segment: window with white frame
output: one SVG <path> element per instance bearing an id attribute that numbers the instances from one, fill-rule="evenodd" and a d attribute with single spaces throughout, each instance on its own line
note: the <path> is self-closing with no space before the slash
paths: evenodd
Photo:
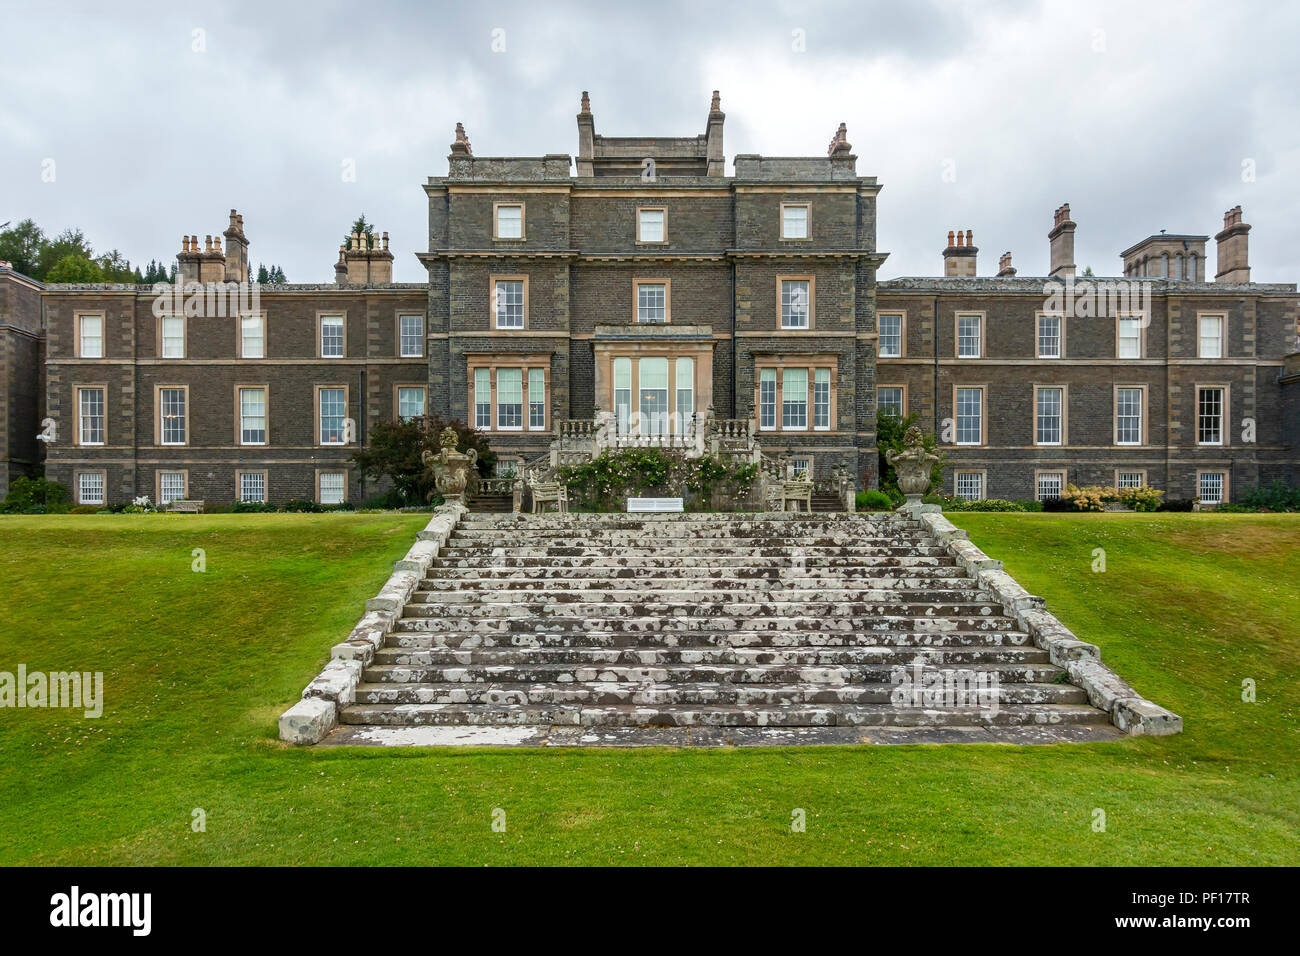
<path id="1" fill-rule="evenodd" d="M 1060 498 L 1065 486 L 1065 472 L 1041 472 L 1037 475 L 1036 486 L 1036 499 L 1040 501 L 1049 499 Z"/>
<path id="2" fill-rule="evenodd" d="M 1198 387 L 1197 392 L 1197 412 L 1198 418 L 1197 435 L 1198 445 L 1223 445 L 1224 401 L 1224 389 L 1220 387 Z"/>
<path id="3" fill-rule="evenodd" d="M 336 505 L 343 504 L 346 499 L 346 474 L 342 472 L 321 472 L 319 478 L 319 503 L 323 505 Z"/>
<path id="4" fill-rule="evenodd" d="M 262 313 L 240 316 L 240 357 L 248 359 L 265 357 L 265 320 Z"/>
<path id="5" fill-rule="evenodd" d="M 322 358 L 344 358 L 344 317 L 340 315 L 321 315 L 320 320 L 320 353 Z"/>
<path id="6" fill-rule="evenodd" d="M 523 426 L 523 370 L 516 368 L 505 368 L 496 370 L 497 404 L 497 429 L 502 430 L 521 430 Z"/>
<path id="7" fill-rule="evenodd" d="M 159 475 L 159 484 L 158 506 L 164 506 L 178 500 L 184 500 L 187 496 L 186 482 L 187 476 L 185 472 L 177 471 L 161 471 Z"/>
<path id="8" fill-rule="evenodd" d="M 487 368 L 476 368 L 474 372 L 474 391 L 475 429 L 492 429 L 492 419 L 491 370 Z"/>
<path id="9" fill-rule="evenodd" d="M 346 389 L 339 387 L 323 387 L 318 390 L 319 416 L 319 436 L 321 445 L 341 445 L 345 443 L 345 423 L 347 407 Z"/>
<path id="10" fill-rule="evenodd" d="M 261 503 L 266 503 L 266 474 L 262 472 L 240 472 L 239 497 L 240 502 Z"/>
<path id="11" fill-rule="evenodd" d="M 809 456 L 795 455 L 790 460 L 788 469 L 790 475 L 797 480 L 809 480 L 812 476 L 812 460 Z"/>
<path id="12" fill-rule="evenodd" d="M 518 240 L 523 238 L 523 218 L 524 208 L 522 204 L 503 204 L 496 205 L 496 239 Z"/>
<path id="13" fill-rule="evenodd" d="M 829 430 L 831 423 L 831 395 L 830 368 L 816 368 L 814 372 L 813 395 L 813 429 L 818 430 Z"/>
<path id="14" fill-rule="evenodd" d="M 782 239 L 789 240 L 800 240 L 808 238 L 809 206 L 805 204 L 784 204 L 781 209 L 782 215 Z"/>
<path id="15" fill-rule="evenodd" d="M 958 358 L 980 358 L 982 351 L 982 322 L 983 316 L 979 314 L 959 314 L 957 320 Z"/>
<path id="16" fill-rule="evenodd" d="M 1142 355 L 1142 339 L 1143 315 L 1122 315 L 1117 318 L 1117 358 L 1140 359 Z"/>
<path id="17" fill-rule="evenodd" d="M 1037 408 L 1036 435 L 1036 445 L 1060 445 L 1063 439 L 1064 391 L 1062 387 L 1041 387 L 1036 389 Z"/>
<path id="18" fill-rule="evenodd" d="M 984 498 L 984 473 L 972 471 L 957 471 L 954 477 L 954 489 L 957 497 L 967 500 L 980 500 Z"/>
<path id="19" fill-rule="evenodd" d="M 165 315 L 160 318 L 161 357 L 171 359 L 181 359 L 185 357 L 185 317 L 178 315 Z"/>
<path id="20" fill-rule="evenodd" d="M 643 435 L 668 435 L 669 413 L 668 400 L 669 396 L 668 361 L 667 357 L 642 357 L 637 363 L 640 430 Z"/>
<path id="21" fill-rule="evenodd" d="M 676 415 L 680 424 L 679 433 L 685 433 L 693 418 L 694 412 L 694 380 L 695 360 L 691 357 L 678 357 L 675 362 Z"/>
<path id="22" fill-rule="evenodd" d="M 808 423 L 808 371 L 802 368 L 787 368 L 783 370 L 782 397 L 782 429 L 806 430 Z"/>
<path id="23" fill-rule="evenodd" d="M 1116 445 L 1140 445 L 1143 441 L 1143 388 L 1121 387 L 1116 390 Z"/>
<path id="24" fill-rule="evenodd" d="M 529 429 L 542 430 L 546 429 L 546 405 L 545 370 L 541 368 L 529 368 L 528 373 L 528 383 Z"/>
<path id="25" fill-rule="evenodd" d="M 77 389 L 78 411 L 78 445 L 103 445 L 105 440 L 105 407 L 104 388 L 81 388 Z"/>
<path id="26" fill-rule="evenodd" d="M 78 475 L 78 503 L 82 505 L 101 505 L 105 504 L 104 495 L 104 474 L 100 472 L 83 472 Z"/>
<path id="27" fill-rule="evenodd" d="M 80 335 L 78 356 L 82 358 L 104 358 L 103 337 L 104 318 L 100 315 L 83 315 L 79 317 Z"/>
<path id="28" fill-rule="evenodd" d="M 1201 315 L 1199 322 L 1199 349 L 1198 354 L 1200 358 L 1223 358 L 1223 339 L 1224 317 L 1220 315 Z"/>
<path id="29" fill-rule="evenodd" d="M 657 283 L 639 282 L 636 287 L 637 291 L 637 321 L 648 323 L 664 323 L 667 319 L 667 283 Z"/>
<path id="30" fill-rule="evenodd" d="M 516 477 L 519 475 L 520 463 L 519 459 L 509 458 L 503 459 L 499 458 L 495 467 L 496 477 L 501 478 Z"/>
<path id="31" fill-rule="evenodd" d="M 496 325 L 497 329 L 524 329 L 524 281 L 520 279 L 497 279 L 494 291 Z"/>
<path id="32" fill-rule="evenodd" d="M 266 389 L 262 387 L 239 387 L 240 443 L 244 445 L 262 445 L 267 443 L 267 402 Z"/>
<path id="33" fill-rule="evenodd" d="M 614 358 L 613 367 L 614 405 L 615 403 L 617 433 L 621 435 L 630 433 L 630 426 L 632 403 L 632 380 L 631 359 L 626 357 Z"/>
<path id="34" fill-rule="evenodd" d="M 399 351 L 400 357 L 423 357 L 424 333 L 424 316 L 420 314 L 404 314 L 399 317 Z"/>
<path id="35" fill-rule="evenodd" d="M 1224 502 L 1225 474 L 1221 472 L 1199 472 L 1198 479 L 1198 488 L 1199 502 L 1203 505 L 1217 505 Z"/>
<path id="36" fill-rule="evenodd" d="M 1144 472 L 1138 471 L 1117 471 L 1116 486 L 1120 490 L 1139 488 L 1145 486 L 1145 476 Z"/>
<path id="37" fill-rule="evenodd" d="M 187 434 L 186 390 L 181 387 L 163 387 L 158 390 L 160 423 L 160 442 L 165 445 L 186 445 Z"/>
<path id="38" fill-rule="evenodd" d="M 1061 358 L 1062 315 L 1040 314 L 1038 318 L 1037 353 L 1038 358 Z"/>
<path id="39" fill-rule="evenodd" d="M 400 421 L 408 421 L 413 418 L 425 415 L 425 388 L 420 386 L 402 386 L 397 388 L 398 417 Z"/>
<path id="40" fill-rule="evenodd" d="M 638 226 L 637 241 L 647 243 L 665 241 L 666 210 L 659 208 L 645 208 L 638 210 Z"/>
<path id="41" fill-rule="evenodd" d="M 955 397 L 956 413 L 956 444 L 961 445 L 980 445 L 983 440 L 983 388 L 957 388 Z"/>
<path id="42" fill-rule="evenodd" d="M 879 358 L 897 358 L 902 356 L 903 332 L 903 315 L 899 313 L 882 313 L 879 317 Z"/>
<path id="43" fill-rule="evenodd" d="M 783 279 L 780 284 L 781 306 L 781 329 L 808 329 L 810 322 L 811 284 L 807 279 Z"/>
<path id="44" fill-rule="evenodd" d="M 900 386 L 879 386 L 877 390 L 877 406 L 878 412 L 894 415 L 900 418 L 904 416 L 904 389 Z"/>
<path id="45" fill-rule="evenodd" d="M 760 370 L 759 401 L 759 422 L 761 430 L 772 430 L 776 428 L 776 413 L 777 369 L 768 368 Z"/>

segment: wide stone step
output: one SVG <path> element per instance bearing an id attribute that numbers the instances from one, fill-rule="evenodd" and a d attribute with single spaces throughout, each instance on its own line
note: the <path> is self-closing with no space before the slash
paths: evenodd
<path id="1" fill-rule="evenodd" d="M 357 704 L 477 704 L 491 706 L 541 704 L 624 704 L 647 705 L 679 704 L 743 706 L 808 703 L 890 704 L 898 685 L 885 682 L 830 685 L 822 682 L 784 683 L 672 682 L 634 683 L 625 681 L 523 682 L 361 683 L 356 690 Z M 986 704 L 1082 704 L 1088 702 L 1084 690 L 1069 684 L 1017 683 L 1006 685 L 983 680 L 984 675 L 954 673 L 949 688 L 947 701 Z"/>
<path id="2" fill-rule="evenodd" d="M 814 683 L 831 686 L 859 683 L 891 683 L 899 678 L 900 666 L 913 673 L 913 666 L 877 663 L 806 666 L 793 665 L 751 664 L 743 667 L 730 664 L 600 664 L 596 666 L 576 666 L 571 663 L 557 662 L 535 664 L 449 665 L 374 664 L 365 669 L 364 680 L 369 685 L 384 683 L 456 683 L 461 684 L 615 682 L 644 683 L 695 682 L 742 684 L 779 684 Z M 1065 674 L 1063 669 L 1049 663 L 967 663 L 949 669 L 971 674 L 988 682 L 995 679 L 1001 684 L 1023 683 L 1056 684 Z"/>
<path id="3" fill-rule="evenodd" d="M 565 558 L 611 557 L 620 560 L 632 557 L 652 557 L 670 559 L 677 557 L 738 557 L 752 560 L 763 559 L 878 557 L 929 557 L 947 555 L 947 549 L 937 545 L 916 546 L 912 545 L 883 546 L 861 545 L 796 545 L 780 542 L 764 545 L 749 546 L 731 543 L 720 543 L 703 546 L 679 546 L 667 541 L 661 545 L 643 539 L 640 544 L 621 546 L 616 548 L 560 545 L 535 547 L 528 544 L 516 542 L 496 548 L 472 546 L 459 546 L 453 542 L 439 551 L 440 557 L 452 560 L 464 557 L 479 556 L 495 558 L 499 556 L 522 558 Z"/>
<path id="4" fill-rule="evenodd" d="M 494 706 L 467 704 L 360 704 L 343 708 L 340 715 L 342 723 L 408 726 L 439 725 L 555 725 L 620 727 L 635 726 L 1013 726 L 1103 723 L 1108 715 L 1085 704 L 1025 704 L 1002 707 L 958 706 L 935 708 L 894 707 L 888 704 L 778 704 L 748 707 L 729 705 L 648 705 L 511 704 Z"/>
<path id="5" fill-rule="evenodd" d="M 1027 645 L 1031 642 L 1026 632 L 964 629 L 944 631 L 898 630 L 862 632 L 751 631 L 726 629 L 688 631 L 665 629 L 650 633 L 620 630 L 478 633 L 470 631 L 414 630 L 402 628 L 387 636 L 386 647 L 407 649 L 505 647 L 773 647 L 787 648 L 808 647 L 890 646 L 923 648 L 934 647 L 990 647 Z"/>
<path id="6" fill-rule="evenodd" d="M 805 512 L 717 513 L 688 512 L 684 513 L 570 513 L 562 516 L 552 512 L 541 514 L 515 514 L 507 516 L 465 514 L 457 528 L 580 528 L 586 530 L 605 527 L 642 528 L 665 526 L 677 528 L 758 525 L 770 526 L 787 525 L 822 527 L 845 526 L 864 527 L 916 527 L 917 523 L 900 515 L 889 513 L 870 513 L 810 514 Z"/>
<path id="7" fill-rule="evenodd" d="M 812 616 L 839 620 L 872 617 L 881 619 L 920 618 L 930 621 L 968 617 L 979 618 L 981 623 L 998 616 L 1002 608 L 992 603 L 868 603 L 806 600 L 754 602 L 738 601 L 726 597 L 713 602 L 677 600 L 674 596 L 662 594 L 644 595 L 638 603 L 570 600 L 574 595 L 562 594 L 552 598 L 526 597 L 498 602 L 484 601 L 463 604 L 445 603 L 409 603 L 404 610 L 404 618 L 434 618 L 444 621 L 497 621 L 511 619 L 531 619 L 545 625 L 556 619 L 637 620 L 651 617 L 671 620 L 775 618 Z M 1008 618 L 1000 617 L 1005 626 L 1015 626 Z"/>
<path id="8" fill-rule="evenodd" d="M 432 576 L 425 578 L 420 587 L 429 591 L 437 583 L 453 588 L 477 582 L 517 582 L 535 584 L 571 583 L 578 587 L 598 586 L 610 582 L 636 582 L 638 586 L 673 586 L 678 582 L 718 582 L 718 586 L 728 586 L 728 581 L 739 584 L 768 583 L 811 587 L 834 586 L 842 582 L 865 583 L 875 587 L 951 587 L 973 582 L 964 570 L 950 566 L 829 568 L 757 567 L 682 567 L 673 572 L 653 568 L 579 567 L 523 567 L 439 568 L 435 567 Z"/>
<path id="9" fill-rule="evenodd" d="M 702 542 L 729 541 L 746 543 L 780 541 L 880 544 L 929 543 L 923 534 L 894 528 L 885 533 L 863 533 L 859 530 L 845 527 L 821 529 L 794 529 L 738 526 L 734 528 L 711 527 L 688 530 L 665 528 L 627 530 L 610 528 L 580 534 L 571 529 L 457 529 L 450 540 L 463 545 L 500 546 L 526 541 L 530 543 L 563 544 L 581 543 L 593 545 L 636 544 L 651 540 L 683 545 Z"/>
<path id="10" fill-rule="evenodd" d="M 649 587 L 642 585 L 632 588 L 610 584 L 604 587 L 595 587 L 589 582 L 532 583 L 525 587 L 508 587 L 509 582 L 486 586 L 474 581 L 470 587 L 463 582 L 442 582 L 442 586 L 418 590 L 412 596 L 412 606 L 477 605 L 495 607 L 505 604 L 562 603 L 639 603 L 647 601 L 687 604 L 714 605 L 730 602 L 757 602 L 806 603 L 820 600 L 841 603 L 901 602 L 952 605 L 962 603 L 996 606 L 993 597 L 973 585 L 962 588 L 855 588 L 843 587 L 797 588 L 749 583 L 744 587 Z M 683 583 L 668 581 L 666 585 Z"/>
<path id="11" fill-rule="evenodd" d="M 763 570 L 774 568 L 814 569 L 823 568 L 850 570 L 857 569 L 940 567 L 955 567 L 955 559 L 948 555 L 922 556 L 911 554 L 896 556 L 835 556 L 781 554 L 761 557 L 750 554 L 722 555 L 635 555 L 603 553 L 589 556 L 530 556 L 481 554 L 459 557 L 450 557 L 443 553 L 433 561 L 433 568 L 547 568 L 551 569 L 593 567 L 605 569 L 628 568 L 671 570 L 682 568 L 745 568 Z"/>
<path id="12" fill-rule="evenodd" d="M 840 647 L 750 647 L 728 646 L 690 647 L 612 647 L 572 646 L 552 647 L 520 646 L 412 649 L 385 647 L 376 652 L 375 664 L 447 667 L 486 667 L 495 665 L 564 664 L 598 667 L 607 664 L 650 666 L 679 664 L 752 666 L 757 665 L 807 666 L 912 664 L 919 657 L 936 667 L 970 664 L 1048 663 L 1047 652 L 1029 644 L 1016 646 L 984 647 L 929 647 L 920 652 L 917 647 L 856 645 Z"/>
<path id="13" fill-rule="evenodd" d="M 481 634 L 517 634 L 522 635 L 565 632 L 575 634 L 592 631 L 606 631 L 629 634 L 758 631 L 813 634 L 838 634 L 889 631 L 917 631 L 935 633 L 966 630 L 1013 631 L 1018 627 L 1013 619 L 998 614 L 979 617 L 928 617 L 897 615 L 828 618 L 816 616 L 647 616 L 631 617 L 557 616 L 543 618 L 498 616 L 469 618 L 407 616 L 398 620 L 396 631 Z"/>

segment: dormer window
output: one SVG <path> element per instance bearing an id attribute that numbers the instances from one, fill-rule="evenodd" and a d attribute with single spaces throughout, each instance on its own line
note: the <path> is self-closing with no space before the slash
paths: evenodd
<path id="1" fill-rule="evenodd" d="M 666 241 L 666 209 L 662 207 L 654 207 L 652 208 L 638 208 L 637 213 L 637 241 L 643 243 L 661 243 Z"/>
<path id="2" fill-rule="evenodd" d="M 515 203 L 495 203 L 494 208 L 494 238 L 500 240 L 524 240 L 524 205 Z"/>
<path id="3" fill-rule="evenodd" d="M 781 239 L 786 240 L 806 240 L 809 236 L 809 206 L 805 204 L 781 204 Z"/>

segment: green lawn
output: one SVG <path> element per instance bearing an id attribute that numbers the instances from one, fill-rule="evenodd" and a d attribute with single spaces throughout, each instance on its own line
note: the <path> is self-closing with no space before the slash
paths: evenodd
<path id="1" fill-rule="evenodd" d="M 106 713 L 96 721 L 66 711 L 0 710 L 0 864 L 301 864 L 747 863 L 804 864 L 1300 864 L 1300 720 L 1300 521 L 1297 516 L 958 514 L 952 517 L 1083 638 L 1101 645 L 1105 659 L 1148 697 L 1185 717 L 1183 736 L 1102 744 L 1024 747 L 994 745 L 737 750 L 415 751 L 285 748 L 275 738 L 275 720 L 318 669 L 426 520 L 424 516 L 334 515 L 0 517 L 0 670 L 103 670 Z M 807 832 L 791 833 L 791 812 L 806 810 Z M 1241 702 L 1242 680 L 1256 681 L 1257 702 Z M 191 832 L 193 809 L 206 811 L 206 833 Z M 193 548 L 206 551 L 206 572 L 191 571 Z M 1106 811 L 1106 832 L 1092 831 L 1094 807 Z M 1106 551 L 1106 573 L 1090 570 L 1098 546 Z M 506 811 L 506 832 L 491 829 L 495 807 Z"/>

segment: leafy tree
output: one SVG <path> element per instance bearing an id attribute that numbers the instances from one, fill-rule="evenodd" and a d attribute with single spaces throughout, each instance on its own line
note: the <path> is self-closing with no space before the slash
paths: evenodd
<path id="1" fill-rule="evenodd" d="M 93 283 L 105 281 L 104 273 L 98 263 L 83 255 L 70 253 L 58 260 L 45 274 L 43 281 L 51 283 Z"/>
<path id="2" fill-rule="evenodd" d="M 9 261 L 16 271 L 36 278 L 42 246 L 47 240 L 39 226 L 31 219 L 25 219 L 13 227 L 0 231 L 0 259 Z"/>
<path id="3" fill-rule="evenodd" d="M 80 229 L 66 229 L 53 239 L 42 244 L 37 267 L 41 278 L 46 279 L 55 265 L 69 255 L 93 261 L 95 257 L 94 251 Z M 52 281 L 69 281 L 67 280 L 48 280 Z"/>
<path id="4" fill-rule="evenodd" d="M 458 450 L 473 448 L 478 452 L 478 470 L 481 477 L 489 477 L 495 472 L 496 456 L 489 447 L 486 436 L 461 421 L 443 419 L 437 415 L 413 418 L 406 421 L 377 423 L 370 431 L 367 446 L 353 453 L 352 458 L 366 477 L 373 479 L 388 478 L 393 482 L 394 488 L 408 505 L 425 504 L 436 491 L 432 473 L 423 464 L 421 457 L 426 448 L 436 454 L 440 451 L 439 437 L 443 429 L 450 425 L 459 435 Z"/>
<path id="5" fill-rule="evenodd" d="M 900 453 L 904 448 L 904 437 L 907 430 L 917 424 L 918 413 L 914 412 L 906 416 L 901 417 L 888 411 L 878 411 L 877 422 L 878 473 L 880 477 L 880 488 L 895 500 L 901 501 L 903 496 L 898 486 L 896 473 L 887 460 L 886 454 L 890 449 Z M 932 433 L 923 431 L 923 445 L 927 451 L 937 455 L 939 459 L 932 467 L 930 478 L 932 488 L 941 487 L 943 469 L 946 464 L 946 457 L 939 448 L 936 436 Z"/>

